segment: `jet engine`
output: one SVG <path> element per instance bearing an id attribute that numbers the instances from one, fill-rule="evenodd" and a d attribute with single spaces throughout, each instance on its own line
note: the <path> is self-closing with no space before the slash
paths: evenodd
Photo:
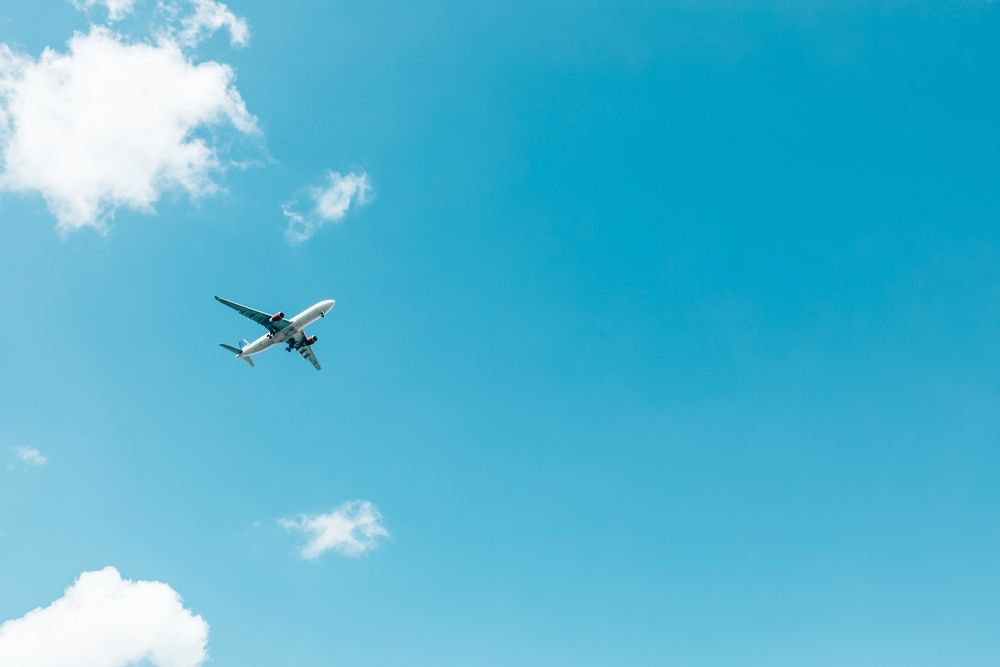
<path id="1" fill-rule="evenodd" d="M 307 337 L 304 341 L 305 345 L 309 345 L 310 346 L 317 342 L 318 338 L 314 334 L 313 336 Z"/>
<path id="2" fill-rule="evenodd" d="M 284 316 L 284 312 L 278 312 L 270 317 L 269 322 L 274 323 L 281 320 Z"/>

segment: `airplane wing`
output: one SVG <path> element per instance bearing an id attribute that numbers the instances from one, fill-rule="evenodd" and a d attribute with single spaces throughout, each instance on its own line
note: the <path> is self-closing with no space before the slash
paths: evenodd
<path id="1" fill-rule="evenodd" d="M 298 351 L 302 357 L 308 361 L 318 370 L 322 370 L 321 366 L 312 350 L 311 346 L 304 344 L 298 347 Z"/>
<path id="2" fill-rule="evenodd" d="M 216 300 L 225 305 L 235 310 L 245 317 L 263 326 L 272 333 L 282 330 L 290 324 L 288 320 L 283 318 L 276 322 L 270 322 L 271 315 L 216 296 Z"/>

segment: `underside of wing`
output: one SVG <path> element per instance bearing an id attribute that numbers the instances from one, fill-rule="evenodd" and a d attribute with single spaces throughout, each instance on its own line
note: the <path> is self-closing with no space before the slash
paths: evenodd
<path id="1" fill-rule="evenodd" d="M 245 317 L 259 324 L 267 329 L 272 333 L 279 331 L 283 329 L 290 324 L 288 320 L 283 318 L 273 321 L 271 315 L 216 296 L 215 299 L 221 303 L 235 310 Z"/>
<path id="2" fill-rule="evenodd" d="M 311 346 L 302 344 L 298 349 L 298 351 L 302 357 L 308 361 L 318 370 L 322 370 L 321 366 L 312 350 Z"/>

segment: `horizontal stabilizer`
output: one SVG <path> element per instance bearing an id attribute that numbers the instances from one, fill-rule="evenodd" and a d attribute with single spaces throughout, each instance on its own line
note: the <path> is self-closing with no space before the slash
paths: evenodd
<path id="1" fill-rule="evenodd" d="M 240 356 L 243 350 L 224 344 L 220 344 L 220 347 L 222 347 L 228 351 L 232 352 L 242 359 L 248 363 L 250 367 L 254 367 L 254 362 L 248 357 Z"/>

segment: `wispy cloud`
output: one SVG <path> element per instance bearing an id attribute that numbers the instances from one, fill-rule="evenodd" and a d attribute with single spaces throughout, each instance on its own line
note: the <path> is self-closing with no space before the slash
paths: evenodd
<path id="1" fill-rule="evenodd" d="M 99 571 L 83 573 L 64 595 L 46 608 L 38 608 L 17 619 L 0 624 L 0 665 L 46 667 L 120 667 L 127 665 L 150 664 L 155 667 L 198 667 L 206 661 L 209 626 L 201 617 L 184 608 L 180 595 L 164 582 L 123 580 L 116 568 L 108 567 Z"/>
<path id="2" fill-rule="evenodd" d="M 187 46 L 194 46 L 224 27 L 229 30 L 231 46 L 245 46 L 249 41 L 249 27 L 245 19 L 237 16 L 223 3 L 212 0 L 173 0 L 166 2 L 159 0 L 157 6 L 166 16 L 180 24 L 180 31 L 169 23 L 160 27 L 160 31 L 176 34 L 177 41 Z M 121 20 L 127 15 L 133 13 L 137 0 L 70 0 L 79 10 L 86 10 L 96 6 L 103 6 L 107 8 L 109 22 Z"/>
<path id="3" fill-rule="evenodd" d="M 0 43 L 0 190 L 41 194 L 57 220 L 62 234 L 87 226 L 103 231 L 116 209 L 125 208 L 148 212 L 166 190 L 181 190 L 196 198 L 218 190 L 212 176 L 224 167 L 210 139 L 215 131 L 226 125 L 247 134 L 256 132 L 256 119 L 249 113 L 235 85 L 233 69 L 214 61 L 195 63 L 187 49 L 209 32 L 228 26 L 233 43 L 246 43 L 249 34 L 245 23 L 219 3 L 206 0 L 184 4 L 185 11 L 170 16 L 154 42 L 136 41 L 101 26 L 92 26 L 88 33 L 77 33 L 70 39 L 66 53 L 47 48 L 37 60 Z M 101 0 L 116 17 L 132 5 L 118 0 Z"/>
<path id="4" fill-rule="evenodd" d="M 29 466 L 43 466 L 47 461 L 47 457 L 41 454 L 38 449 L 24 446 L 20 446 L 11 449 L 15 456 L 25 464 L 25 469 Z"/>
<path id="5" fill-rule="evenodd" d="M 223 28 L 227 28 L 230 34 L 230 43 L 234 46 L 245 46 L 249 41 L 250 34 L 248 25 L 244 19 L 236 16 L 225 4 L 211 0 L 191 0 L 194 9 L 193 13 L 181 19 L 182 29 L 179 34 L 179 40 L 183 45 L 193 46 L 206 37 Z"/>
<path id="6" fill-rule="evenodd" d="M 84 9 L 92 7 L 96 5 L 102 5 L 107 7 L 109 15 L 109 21 L 115 21 L 120 20 L 133 11 L 136 0 L 72 0 L 74 5 L 80 9 Z"/>
<path id="7" fill-rule="evenodd" d="M 346 556 L 358 557 L 378 547 L 377 540 L 381 537 L 388 537 L 389 533 L 381 523 L 382 517 L 375 507 L 368 501 L 359 501 L 346 502 L 329 514 L 302 514 L 293 519 L 281 519 L 278 524 L 287 529 L 301 531 L 309 537 L 308 543 L 299 549 L 301 556 L 306 559 L 316 559 L 327 550 L 333 550 Z"/>
<path id="8" fill-rule="evenodd" d="M 322 187 L 309 188 L 309 196 L 314 202 L 312 208 L 304 214 L 293 210 L 298 203 L 295 199 L 283 205 L 283 213 L 290 220 L 285 235 L 287 241 L 294 244 L 304 242 L 313 236 L 324 223 L 331 222 L 339 222 L 346 214 L 352 203 L 359 207 L 370 203 L 372 187 L 366 172 L 342 174 L 331 171 L 327 175 L 327 184 Z"/>

